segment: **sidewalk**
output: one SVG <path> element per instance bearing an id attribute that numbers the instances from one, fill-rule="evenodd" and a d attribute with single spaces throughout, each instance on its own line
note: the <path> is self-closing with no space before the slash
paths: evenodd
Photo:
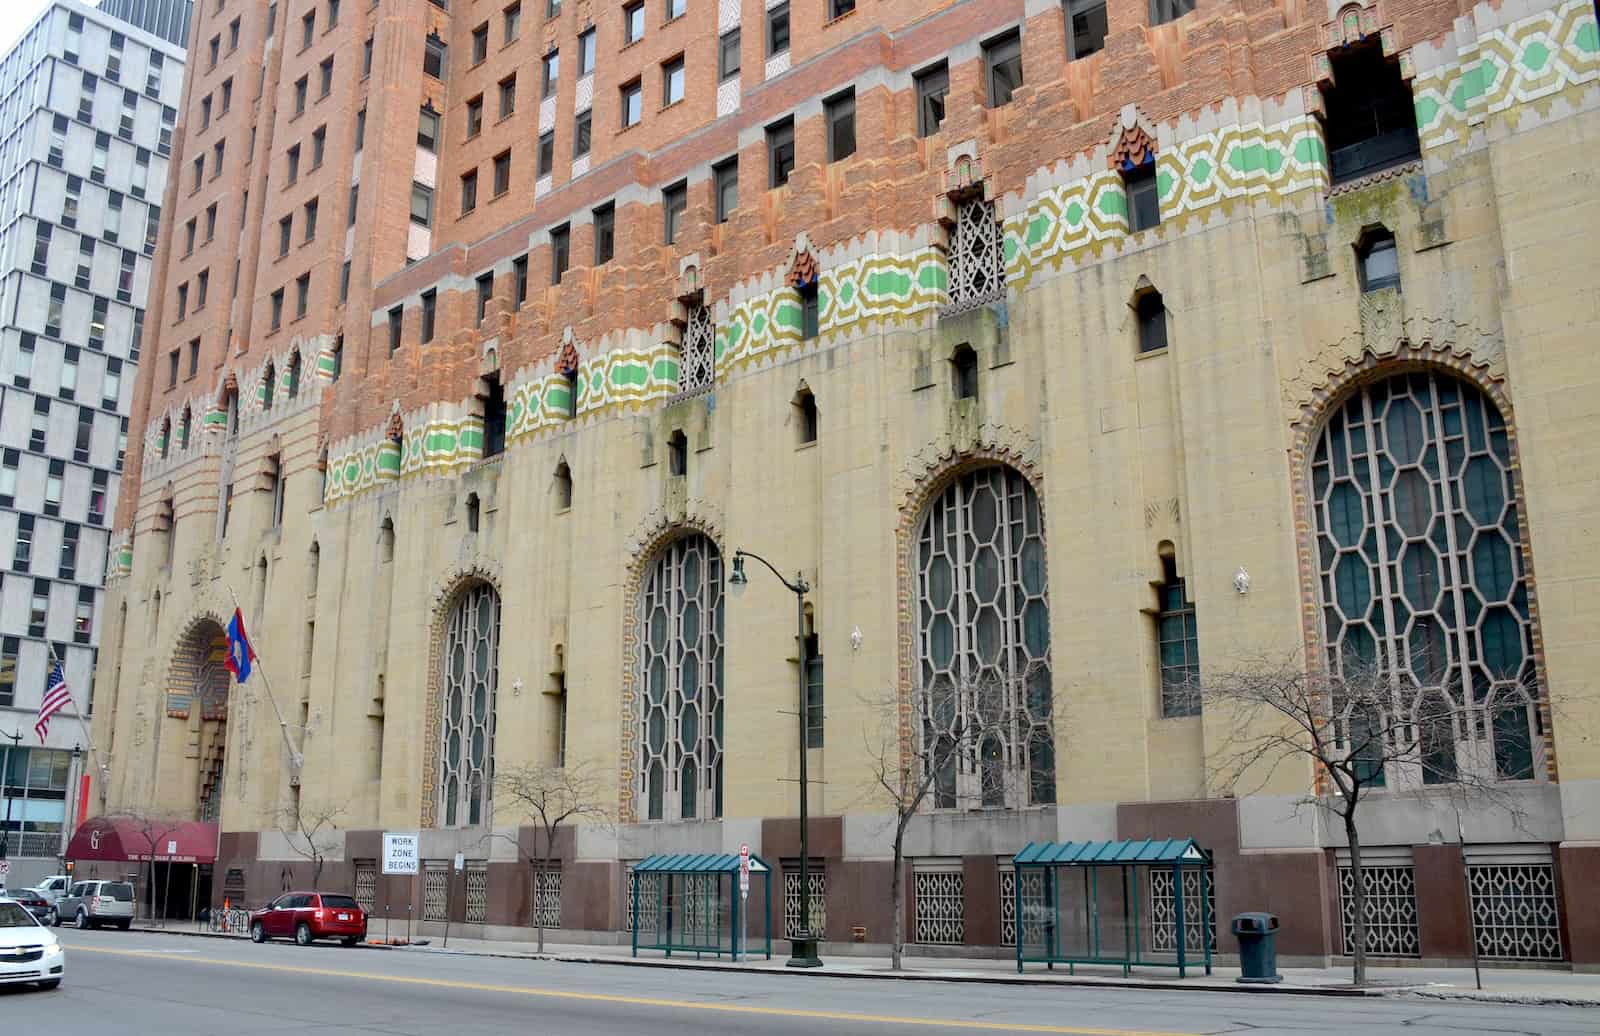
<path id="1" fill-rule="evenodd" d="M 427 944 L 396 947 L 368 944 L 365 948 L 403 953 L 438 954 L 728 972 L 756 971 L 797 977 L 824 976 L 879 980 L 908 980 L 994 983 L 1027 986 L 1050 985 L 1357 997 L 1409 996 L 1511 1003 L 1600 1007 L 1600 974 L 1528 969 L 1483 969 L 1483 991 L 1476 990 L 1471 968 L 1371 967 L 1368 988 L 1352 988 L 1349 968 L 1281 968 L 1284 982 L 1274 985 L 1238 985 L 1238 967 L 1218 967 L 1207 977 L 1202 966 L 1191 969 L 1187 978 L 1179 979 L 1175 969 L 1145 967 L 1124 978 L 1119 968 L 1079 966 L 1073 976 L 1061 965 L 1053 971 L 1032 963 L 1020 976 L 1010 960 L 906 956 L 902 972 L 891 971 L 888 957 L 825 955 L 823 968 L 789 969 L 776 942 L 772 961 L 759 956 L 749 962 L 678 956 L 668 959 L 659 951 L 642 951 L 635 959 L 629 946 L 557 944 L 548 942 L 542 955 L 529 942 L 481 940 L 451 936 L 446 947 L 442 938 L 430 938 Z M 135 931 L 243 940 L 246 935 L 199 931 L 187 924 L 162 928 L 136 925 Z"/>

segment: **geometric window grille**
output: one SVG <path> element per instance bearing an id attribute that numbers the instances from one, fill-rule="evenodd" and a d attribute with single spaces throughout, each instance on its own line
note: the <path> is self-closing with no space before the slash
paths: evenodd
<path id="1" fill-rule="evenodd" d="M 448 898 L 449 864 L 444 861 L 428 861 L 424 863 L 423 920 L 431 922 L 436 921 L 441 922 L 447 920 Z"/>
<path id="2" fill-rule="evenodd" d="M 931 804 L 938 809 L 1041 805 L 1056 801 L 1045 547 L 1039 502 L 1032 485 L 1016 470 L 998 465 L 971 471 L 951 482 L 930 505 L 918 533 L 916 563 L 918 685 L 925 689 L 919 733 L 927 745 L 949 744 L 951 751 L 932 751 L 938 769 Z"/>
<path id="3" fill-rule="evenodd" d="M 467 861 L 465 868 L 465 922 L 470 923 L 482 923 L 486 920 L 487 902 L 487 872 L 486 863 L 482 861 Z"/>
<path id="4" fill-rule="evenodd" d="M 1367 952 L 1372 955 L 1386 957 L 1420 957 L 1420 940 L 1414 869 L 1411 865 L 1379 866 L 1368 864 L 1362 867 L 1366 889 L 1365 931 Z M 1353 953 L 1355 912 L 1353 868 L 1340 866 L 1339 873 L 1342 942 L 1345 954 Z"/>
<path id="5" fill-rule="evenodd" d="M 556 868 L 534 870 L 536 879 L 534 909 L 535 914 L 534 923 L 536 927 L 549 928 L 559 928 L 561 924 L 562 871 Z"/>
<path id="6" fill-rule="evenodd" d="M 800 883 L 799 860 L 783 862 L 785 939 L 803 938 L 806 934 L 802 929 L 799 901 Z M 811 916 L 811 931 L 819 933 L 825 931 L 826 905 L 826 875 L 822 861 L 818 860 L 810 862 L 808 872 L 809 883 L 808 898 L 808 909 Z"/>
<path id="7" fill-rule="evenodd" d="M 722 813 L 722 730 L 723 726 L 722 653 L 723 610 L 720 554 L 712 540 L 699 534 L 679 538 L 661 551 L 651 568 L 640 598 L 640 625 L 639 781 L 647 821 L 721 817 Z"/>
<path id="8" fill-rule="evenodd" d="M 497 593 L 487 584 L 476 585 L 464 592 L 452 611 L 442 657 L 444 696 L 439 784 L 444 826 L 478 825 L 486 819 L 486 800 L 491 781 L 497 683 L 500 603 Z"/>
<path id="9" fill-rule="evenodd" d="M 679 390 L 682 395 L 710 388 L 715 378 L 715 328 L 709 309 L 704 306 L 695 306 L 689 310 L 688 321 L 683 336 Z"/>
<path id="10" fill-rule="evenodd" d="M 1035 946 L 1043 944 L 1047 907 L 1045 897 L 1045 874 L 1037 869 L 1030 869 L 1024 872 L 1022 883 L 1023 930 L 1027 945 Z M 1017 938 L 1017 873 L 1008 865 L 999 870 L 1001 939 L 1002 946 L 1015 946 Z"/>
<path id="11" fill-rule="evenodd" d="M 1188 599 L 1185 581 L 1177 576 L 1174 558 L 1163 558 L 1166 572 L 1165 581 L 1158 590 L 1160 610 L 1157 621 L 1162 717 L 1196 715 L 1200 714 L 1200 703 L 1194 691 L 1198 673 L 1198 638 L 1194 603 Z M 1194 870 L 1197 882 L 1199 872 Z"/>
<path id="12" fill-rule="evenodd" d="M 642 933 L 654 933 L 659 925 L 660 874 L 644 874 L 637 877 L 638 930 Z M 631 864 L 627 867 L 628 879 L 624 886 L 628 930 L 635 928 L 635 898 L 633 890 L 634 880 Z"/>
<path id="13" fill-rule="evenodd" d="M 996 218 L 993 203 L 976 198 L 959 205 L 956 225 L 949 252 L 949 303 L 940 311 L 943 316 L 954 316 L 990 302 L 1003 301 L 1006 296 L 1002 229 Z"/>
<path id="14" fill-rule="evenodd" d="M 1209 877 L 1206 881 L 1205 943 L 1202 943 L 1202 920 L 1200 912 L 1201 872 L 1194 868 L 1184 868 L 1182 873 L 1185 920 L 1185 952 L 1203 952 L 1208 947 L 1214 952 L 1216 948 L 1215 880 Z M 1176 952 L 1177 905 L 1174 893 L 1173 873 L 1169 870 L 1151 869 L 1149 878 L 1152 949 L 1161 952 Z"/>
<path id="15" fill-rule="evenodd" d="M 355 861 L 354 897 L 363 910 L 370 914 L 375 907 L 377 876 L 377 865 L 375 860 L 366 859 Z"/>
<path id="16" fill-rule="evenodd" d="M 923 944 L 961 945 L 964 940 L 964 873 L 958 870 L 916 870 L 914 876 L 914 942 Z"/>
<path id="17" fill-rule="evenodd" d="M 1520 544 L 1520 516 L 1507 425 L 1494 404 L 1475 387 L 1445 374 L 1413 371 L 1361 388 L 1332 413 L 1318 437 L 1310 469 L 1317 538 L 1319 596 L 1331 668 L 1337 673 L 1347 663 L 1396 674 L 1396 713 L 1415 707 L 1433 720 L 1419 725 L 1415 762 L 1425 783 L 1449 782 L 1474 758 L 1492 762 L 1498 779 L 1541 779 L 1545 769 L 1532 648 L 1532 626 Z M 1346 747 L 1363 736 L 1341 717 L 1339 735 Z M 1380 730 L 1405 729 L 1378 719 Z"/>
<path id="18" fill-rule="evenodd" d="M 1513 960 L 1564 960 L 1557 909 L 1555 873 L 1552 864 L 1470 865 L 1468 871 L 1470 899 L 1479 952 L 1483 957 Z"/>

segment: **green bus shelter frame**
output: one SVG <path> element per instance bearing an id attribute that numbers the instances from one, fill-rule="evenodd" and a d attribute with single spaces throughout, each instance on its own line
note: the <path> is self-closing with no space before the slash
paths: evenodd
<path id="1" fill-rule="evenodd" d="M 705 954 L 729 954 L 734 962 L 751 951 L 742 942 L 745 903 L 738 886 L 741 863 L 739 854 L 656 854 L 632 866 L 630 882 L 632 956 L 637 957 L 640 949 L 663 950 L 670 959 L 674 952 L 695 954 L 697 960 Z M 751 879 L 761 878 L 764 907 L 763 948 L 768 961 L 772 956 L 771 915 L 771 868 L 758 855 L 750 854 Z M 646 914 L 641 896 L 656 896 L 655 910 L 649 912 L 657 921 L 651 930 L 640 932 L 640 921 Z M 715 926 L 688 924 L 678 914 L 691 900 L 694 911 L 700 918 L 717 918 Z M 729 903 L 727 942 L 723 942 L 720 922 L 724 895 Z M 641 890 L 641 878 L 656 877 L 654 890 Z M 710 883 L 689 879 L 710 877 Z M 713 933 L 709 942 L 704 936 Z"/>
<path id="2" fill-rule="evenodd" d="M 1212 854 L 1190 839 L 1149 839 L 1137 840 L 1031 843 L 1013 857 L 1015 897 L 1017 971 L 1022 973 L 1025 963 L 1068 964 L 1070 974 L 1078 963 L 1119 965 L 1126 977 L 1133 966 L 1177 967 L 1181 979 L 1189 968 L 1187 946 L 1187 910 L 1183 879 L 1185 870 L 1199 870 L 1200 927 L 1205 974 L 1212 974 L 1210 891 L 1213 880 Z M 1160 869 L 1171 869 L 1173 882 L 1176 961 L 1150 959 L 1141 944 L 1139 876 Z M 1085 907 L 1084 955 L 1071 955 L 1062 950 L 1058 925 L 1061 882 L 1064 870 L 1081 872 Z M 1102 872 L 1113 871 L 1121 883 L 1123 942 L 1120 956 L 1101 942 L 1099 894 Z M 1024 909 L 1025 873 L 1038 871 L 1048 917 L 1044 922 L 1028 921 Z M 1042 952 L 1032 952 L 1024 935 L 1025 926 L 1043 928 Z"/>

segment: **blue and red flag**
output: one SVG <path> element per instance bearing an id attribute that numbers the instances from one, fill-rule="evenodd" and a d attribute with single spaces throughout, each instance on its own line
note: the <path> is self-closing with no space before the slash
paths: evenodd
<path id="1" fill-rule="evenodd" d="M 239 685 L 245 683 L 251 674 L 252 662 L 256 657 L 247 636 L 241 611 L 237 608 L 227 627 L 228 647 L 228 656 L 225 662 L 226 668 L 233 673 Z"/>

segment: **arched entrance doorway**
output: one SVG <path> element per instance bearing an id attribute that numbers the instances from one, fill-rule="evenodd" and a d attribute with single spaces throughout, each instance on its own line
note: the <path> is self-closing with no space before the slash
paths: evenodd
<path id="1" fill-rule="evenodd" d="M 227 654 L 227 634 L 217 622 L 208 619 L 195 624 L 183 639 L 173 663 L 168 692 L 167 713 L 169 717 L 188 720 L 198 748 L 199 772 L 196 790 L 197 819 L 214 822 L 220 819 L 223 794 L 228 697 L 231 677 L 224 664 Z"/>

